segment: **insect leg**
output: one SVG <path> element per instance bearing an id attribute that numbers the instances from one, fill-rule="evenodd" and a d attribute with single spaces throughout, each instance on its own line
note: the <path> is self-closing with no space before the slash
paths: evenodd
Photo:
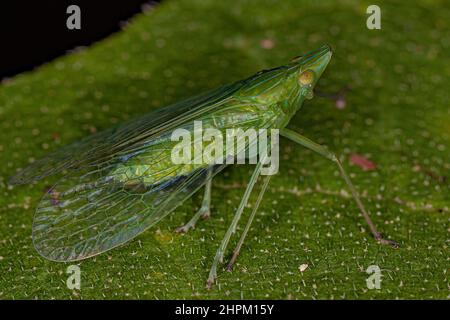
<path id="1" fill-rule="evenodd" d="M 207 182 L 206 182 L 204 195 L 201 207 L 200 208 L 196 213 L 189 221 L 189 222 L 182 226 L 176 229 L 177 234 L 178 233 L 184 233 L 191 229 L 195 228 L 196 223 L 200 217 L 204 218 L 208 218 L 210 215 L 211 193 L 212 180 L 211 175 L 211 169 L 208 170 L 208 175 Z"/>
<path id="2" fill-rule="evenodd" d="M 209 290 L 212 286 L 217 276 L 217 268 L 218 264 L 223 262 L 223 257 L 227 246 L 232 234 L 235 233 L 237 224 L 246 205 L 250 196 L 252 190 L 261 172 L 262 163 L 260 161 L 256 166 L 256 167 L 251 177 L 244 194 L 243 198 L 242 198 L 238 208 L 230 225 L 222 240 L 222 241 L 216 253 L 207 281 L 207 287 Z"/>
<path id="3" fill-rule="evenodd" d="M 354 199 L 362 213 L 364 218 L 372 233 L 376 241 L 380 242 L 378 243 L 389 245 L 395 248 L 399 246 L 395 241 L 383 239 L 381 235 L 377 230 L 375 226 L 361 201 L 359 196 L 356 190 L 349 177 L 345 171 L 341 163 L 334 153 L 330 152 L 326 147 L 322 146 L 307 138 L 291 130 L 285 128 L 280 130 L 280 134 L 285 137 L 313 151 L 318 153 L 328 159 L 336 163 L 342 176 L 351 192 Z"/>
<path id="4" fill-rule="evenodd" d="M 232 271 L 235 262 L 240 252 L 242 245 L 251 226 L 253 220 L 255 216 L 257 210 L 260 204 L 264 194 L 267 188 L 271 176 L 267 175 L 264 179 L 263 185 L 251 214 L 248 220 L 244 230 L 238 243 L 234 251 L 229 263 L 227 267 L 227 271 Z"/>

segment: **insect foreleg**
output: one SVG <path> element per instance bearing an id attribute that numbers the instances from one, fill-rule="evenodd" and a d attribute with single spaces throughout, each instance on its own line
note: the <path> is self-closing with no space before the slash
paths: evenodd
<path id="1" fill-rule="evenodd" d="M 194 228 L 196 223 L 200 217 L 205 218 L 211 217 L 210 216 L 211 193 L 212 182 L 211 171 L 213 170 L 209 169 L 208 172 L 207 182 L 206 182 L 204 194 L 202 204 L 200 208 L 196 213 L 190 220 L 189 222 L 182 226 L 176 229 L 176 232 L 180 233 L 184 233 L 188 231 L 189 229 Z"/>
<path id="2" fill-rule="evenodd" d="M 227 231 L 224 236 L 220 245 L 216 253 L 207 281 L 207 288 L 210 289 L 214 282 L 216 278 L 217 274 L 217 265 L 223 262 L 223 256 L 230 239 L 232 235 L 236 230 L 237 224 L 247 203 L 254 186 L 261 172 L 262 162 L 259 162 L 256 167 L 247 186 L 246 190 L 232 221 Z"/>
<path id="3" fill-rule="evenodd" d="M 341 163 L 334 153 L 330 152 L 327 148 L 291 130 L 285 128 L 280 130 L 280 134 L 285 137 L 313 151 L 318 153 L 323 156 L 332 161 L 338 166 L 340 173 L 349 188 L 354 199 L 362 213 L 364 218 L 372 233 L 374 237 L 379 243 L 389 245 L 397 249 L 398 245 L 395 241 L 383 239 L 381 235 L 377 230 L 375 226 L 361 201 L 359 196 L 356 190 L 349 177 L 345 171 Z"/>

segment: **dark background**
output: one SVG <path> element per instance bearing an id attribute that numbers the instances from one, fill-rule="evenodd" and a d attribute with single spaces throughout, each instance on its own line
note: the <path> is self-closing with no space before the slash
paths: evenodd
<path id="1" fill-rule="evenodd" d="M 69 50 L 81 46 L 87 46 L 111 34 L 120 30 L 121 24 L 147 7 L 157 5 L 157 1 L 132 0 L 120 1 L 90 0 L 64 0 L 12 1 L 0 0 L 0 79 L 13 76 L 18 73 L 30 70 L 65 53 Z M 81 10 L 81 30 L 69 30 L 66 26 L 66 20 L 71 15 L 66 13 L 67 7 L 73 4 L 79 6 Z"/>

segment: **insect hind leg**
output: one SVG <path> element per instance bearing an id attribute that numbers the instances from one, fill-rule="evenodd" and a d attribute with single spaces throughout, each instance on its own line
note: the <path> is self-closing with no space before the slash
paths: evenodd
<path id="1" fill-rule="evenodd" d="M 271 176 L 267 175 L 268 176 L 265 176 L 264 182 L 261 190 L 258 196 L 257 200 L 249 217 L 247 223 L 236 247 L 233 252 L 233 254 L 231 258 L 227 267 L 227 271 L 232 271 L 234 265 L 242 247 L 244 241 L 250 228 L 256 213 L 263 198 L 264 194 L 266 190 Z"/>
<path id="2" fill-rule="evenodd" d="M 223 262 L 224 254 L 231 237 L 235 233 L 237 225 L 244 209 L 247 204 L 248 200 L 258 178 L 261 172 L 262 162 L 259 162 L 254 170 L 246 189 L 239 205 L 236 211 L 232 221 L 223 238 L 214 258 L 209 274 L 206 285 L 207 289 L 211 289 L 211 288 L 214 283 L 217 276 L 217 268 L 219 264 Z"/>

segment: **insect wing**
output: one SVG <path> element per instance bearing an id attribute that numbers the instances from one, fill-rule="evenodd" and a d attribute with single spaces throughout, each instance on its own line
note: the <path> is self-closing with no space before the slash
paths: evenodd
<path id="1" fill-rule="evenodd" d="M 135 185 L 127 185 L 111 182 L 109 177 L 101 171 L 88 173 L 82 176 L 75 175 L 63 179 L 43 197 L 37 209 L 33 225 L 33 242 L 36 249 L 41 255 L 50 260 L 57 261 L 71 261 L 84 259 L 104 252 L 128 241 L 154 224 L 171 212 L 205 184 L 207 180 L 211 178 L 226 166 L 217 164 L 216 166 L 200 168 L 191 172 L 187 175 L 175 177 L 160 184 L 151 186 Z M 206 174 L 211 169 L 211 175 Z"/>
<path id="2" fill-rule="evenodd" d="M 92 135 L 72 144 L 57 150 L 20 171 L 10 179 L 9 184 L 23 184 L 38 180 L 51 175 L 56 174 L 68 169 L 81 170 L 89 166 L 106 166 L 114 162 L 123 161 L 123 156 L 131 154 L 133 150 L 137 152 L 148 145 L 157 137 L 201 115 L 219 108 L 221 104 L 226 102 L 227 98 L 242 85 L 243 80 L 185 100 L 147 114 L 141 117 L 129 121 L 121 125 Z"/>
<path id="3" fill-rule="evenodd" d="M 168 135 L 175 129 L 192 125 L 193 120 L 215 121 L 215 112 L 237 115 L 244 113 L 246 116 L 238 124 L 234 120 L 227 124 L 233 127 L 248 127 L 271 128 L 277 117 L 269 119 L 259 117 L 259 113 L 245 111 L 239 103 L 222 107 L 234 98 L 232 93 L 245 86 L 251 88 L 262 82 L 252 77 L 247 79 L 146 115 L 116 128 L 94 135 L 54 153 L 30 166 L 13 178 L 13 182 L 22 183 L 34 180 L 69 169 L 68 174 L 49 190 L 38 205 L 33 225 L 33 241 L 37 250 L 42 256 L 55 261 L 72 261 L 87 258 L 113 248 L 130 240 L 157 222 L 172 211 L 205 184 L 207 180 L 223 169 L 226 165 L 201 166 L 189 171 L 177 172 L 180 167 L 169 161 L 171 144 L 166 144 Z M 126 170 L 137 161 L 142 161 L 143 167 L 152 168 L 134 177 Z M 153 183 L 143 182 L 139 178 L 150 179 L 154 176 Z M 157 162 L 164 162 L 162 166 L 157 167 Z"/>

